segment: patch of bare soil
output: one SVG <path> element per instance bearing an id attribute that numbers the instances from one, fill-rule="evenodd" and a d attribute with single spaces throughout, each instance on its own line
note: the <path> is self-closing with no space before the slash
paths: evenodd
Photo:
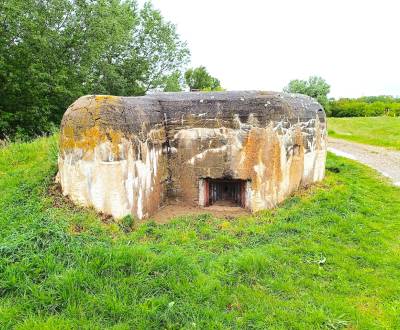
<path id="1" fill-rule="evenodd" d="M 151 219 L 158 223 L 165 223 L 169 222 L 172 218 L 182 216 L 194 215 L 208 213 L 213 215 L 214 217 L 226 219 L 232 219 L 241 216 L 250 214 L 250 212 L 243 208 L 232 203 L 218 202 L 211 206 L 207 207 L 197 207 L 192 205 L 188 205 L 180 202 L 175 202 L 164 206 L 165 207 L 160 208 L 158 212 L 151 217 Z"/>
<path id="2" fill-rule="evenodd" d="M 53 179 L 48 188 L 48 195 L 52 196 L 53 207 L 58 208 L 66 207 L 69 208 L 76 208 L 76 207 L 71 200 L 67 197 L 63 195 L 61 185 L 54 179 Z"/>

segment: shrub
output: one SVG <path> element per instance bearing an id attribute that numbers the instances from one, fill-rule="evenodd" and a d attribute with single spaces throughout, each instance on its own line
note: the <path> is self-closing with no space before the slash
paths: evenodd
<path id="1" fill-rule="evenodd" d="M 371 96 L 369 97 L 363 97 L 355 99 L 346 98 L 342 98 L 337 100 L 331 99 L 329 103 L 330 103 L 330 115 L 333 117 L 366 117 L 387 115 L 388 116 L 396 116 L 400 115 L 400 98 L 396 98 L 389 96 Z"/>

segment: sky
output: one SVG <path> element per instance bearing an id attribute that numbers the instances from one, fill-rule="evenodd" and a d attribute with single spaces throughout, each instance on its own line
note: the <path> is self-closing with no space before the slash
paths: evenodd
<path id="1" fill-rule="evenodd" d="M 306 79 L 311 75 L 322 76 L 331 86 L 330 97 L 357 97 L 369 95 L 389 95 L 400 96 L 400 0 L 274 0 L 152 0 L 153 5 L 160 10 L 165 18 L 177 25 L 177 30 L 183 40 L 186 40 L 191 52 L 191 66 L 204 65 L 212 75 L 220 79 L 223 87 L 229 90 L 265 90 L 280 91 L 291 79 Z"/>

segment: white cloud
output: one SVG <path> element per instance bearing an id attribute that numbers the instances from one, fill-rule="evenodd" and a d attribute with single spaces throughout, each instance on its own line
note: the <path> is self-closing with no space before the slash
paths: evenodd
<path id="1" fill-rule="evenodd" d="M 176 24 L 181 37 L 187 40 L 192 54 L 192 66 L 205 65 L 212 74 L 221 80 L 224 87 L 231 90 L 248 89 L 280 90 L 292 79 L 304 79 L 311 75 L 319 75 L 326 79 L 331 86 L 331 96 L 338 97 L 386 94 L 400 95 L 400 52 L 399 27 L 400 1 L 396 0 L 301 0 L 249 0 L 245 1 L 233 0 L 152 0 L 154 6 L 159 9 L 166 18 Z"/>

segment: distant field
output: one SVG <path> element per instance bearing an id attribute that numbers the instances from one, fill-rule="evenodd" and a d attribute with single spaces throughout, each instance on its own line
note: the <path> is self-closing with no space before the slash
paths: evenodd
<path id="1" fill-rule="evenodd" d="M 400 117 L 354 117 L 350 118 L 328 118 L 328 128 L 329 136 L 366 144 L 387 147 L 400 150 Z"/>
<path id="2" fill-rule="evenodd" d="M 389 185 L 371 169 L 351 161 L 328 154 L 327 176 L 323 183 L 296 194 L 276 209 L 234 219 L 217 219 L 208 214 L 179 216 L 164 226 L 150 221 L 141 223 L 104 221 L 92 210 L 74 208 L 55 194 L 49 195 L 47 191 L 56 172 L 57 136 L 28 143 L 11 144 L 0 151 L 0 329 L 267 329 L 400 329 L 400 259 L 399 248 L 400 218 L 400 189 Z"/>

